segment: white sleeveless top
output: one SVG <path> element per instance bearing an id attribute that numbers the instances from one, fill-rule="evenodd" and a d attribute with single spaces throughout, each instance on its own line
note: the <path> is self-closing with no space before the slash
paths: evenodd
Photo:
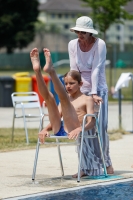
<path id="1" fill-rule="evenodd" d="M 97 94 L 98 91 L 107 91 L 107 87 L 105 75 L 105 71 L 106 51 L 106 47 L 105 42 L 101 39 L 97 38 L 92 48 L 87 52 L 82 52 L 79 46 L 79 44 L 78 39 L 71 40 L 68 45 L 68 49 L 70 62 L 70 68 L 71 70 L 75 70 L 80 72 L 82 77 L 83 85 L 81 88 L 81 92 L 85 93 L 96 94 Z"/>

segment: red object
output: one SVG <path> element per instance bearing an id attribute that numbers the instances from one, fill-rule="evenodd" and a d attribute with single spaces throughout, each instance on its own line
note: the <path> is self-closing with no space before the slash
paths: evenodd
<path id="1" fill-rule="evenodd" d="M 32 91 L 36 92 L 38 94 L 41 106 L 42 106 L 42 102 L 44 101 L 43 97 L 40 95 L 37 84 L 36 76 L 34 76 L 36 75 L 32 76 Z M 43 75 L 44 80 L 47 86 L 48 86 L 49 80 L 50 82 L 50 77 L 49 77 L 45 75 Z"/>

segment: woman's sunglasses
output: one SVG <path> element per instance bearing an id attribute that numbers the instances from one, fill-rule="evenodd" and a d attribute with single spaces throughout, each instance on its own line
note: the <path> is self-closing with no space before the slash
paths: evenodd
<path id="1" fill-rule="evenodd" d="M 83 31 L 75 31 L 77 30 L 73 31 L 77 34 L 81 33 L 81 34 L 85 35 L 87 33 Z"/>

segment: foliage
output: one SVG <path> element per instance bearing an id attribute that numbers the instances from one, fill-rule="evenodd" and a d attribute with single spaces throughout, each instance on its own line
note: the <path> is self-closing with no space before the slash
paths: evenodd
<path id="1" fill-rule="evenodd" d="M 53 33 L 53 34 L 61 32 L 60 31 L 60 29 L 57 25 L 53 24 L 47 25 L 43 22 L 39 20 L 35 23 L 35 27 L 36 33 L 38 33 L 42 35 L 44 35 L 46 33 Z"/>
<path id="2" fill-rule="evenodd" d="M 34 38 L 35 30 L 34 24 L 37 20 L 38 12 L 38 1 L 36 0 L 29 1 L 25 0 L 17 1 L 19 0 L 0 0 L 0 39 L 1 37 L 0 47 L 6 47 L 8 53 L 12 53 L 14 48 L 20 48 L 20 49 L 27 46 L 30 42 L 32 42 Z"/>
<path id="3" fill-rule="evenodd" d="M 54 24 L 52 24 L 48 25 L 43 22 L 40 20 L 39 20 L 35 23 L 35 27 L 36 33 L 39 37 L 40 39 L 40 46 L 42 50 L 44 48 L 43 43 L 45 36 L 46 33 L 49 33 L 54 35 L 55 34 L 61 33 L 60 32 L 60 30 L 58 26 Z"/>
<path id="4" fill-rule="evenodd" d="M 57 25 L 53 24 L 51 24 L 48 29 L 48 32 L 51 33 L 55 34 L 58 33 L 56 34 L 60 33 L 60 29 Z"/>
<path id="5" fill-rule="evenodd" d="M 46 32 L 46 27 L 45 23 L 39 20 L 36 22 L 35 23 L 35 27 L 36 33 L 38 33 L 41 34 L 39 33 L 44 34 L 45 30 Z"/>
<path id="6" fill-rule="evenodd" d="M 105 38 L 106 31 L 110 26 L 111 24 L 116 23 L 123 23 L 123 19 L 129 19 L 129 20 L 133 19 L 133 15 L 129 14 L 124 8 L 124 7 L 130 0 L 80 0 L 86 3 L 91 8 L 91 12 L 90 15 L 100 31 L 103 32 L 104 36 L 104 40 Z"/>

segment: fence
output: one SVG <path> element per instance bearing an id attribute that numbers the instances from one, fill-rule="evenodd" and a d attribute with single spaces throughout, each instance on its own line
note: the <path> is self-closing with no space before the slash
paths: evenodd
<path id="1" fill-rule="evenodd" d="M 31 70 L 32 67 L 31 64 L 29 53 L 17 53 L 9 54 L 1 53 L 0 56 L 0 70 Z M 111 66 L 114 67 L 115 67 L 115 63 L 120 59 L 124 61 L 126 67 L 128 67 L 132 68 L 133 66 L 133 52 L 129 51 L 130 52 L 126 51 L 127 52 L 118 52 L 114 54 L 114 52 L 108 52 L 107 55 L 107 59 L 111 61 Z M 55 63 L 56 62 L 63 59 L 69 59 L 69 57 L 68 52 L 63 52 L 65 53 L 59 52 L 52 52 L 51 54 L 53 62 Z M 45 62 L 45 58 L 44 57 L 43 52 L 40 53 L 40 58 L 41 66 L 44 66 Z"/>
<path id="2" fill-rule="evenodd" d="M 30 57 L 29 53 L 17 53 L 9 54 L 1 53 L 0 56 L 0 70 L 30 70 L 32 69 L 31 60 L 30 62 Z M 51 54 L 53 62 L 55 63 L 56 62 L 59 60 L 65 59 L 69 59 L 68 53 L 62 53 L 52 52 Z M 41 66 L 44 66 L 45 62 L 45 60 L 43 52 L 40 53 L 40 58 Z"/>

